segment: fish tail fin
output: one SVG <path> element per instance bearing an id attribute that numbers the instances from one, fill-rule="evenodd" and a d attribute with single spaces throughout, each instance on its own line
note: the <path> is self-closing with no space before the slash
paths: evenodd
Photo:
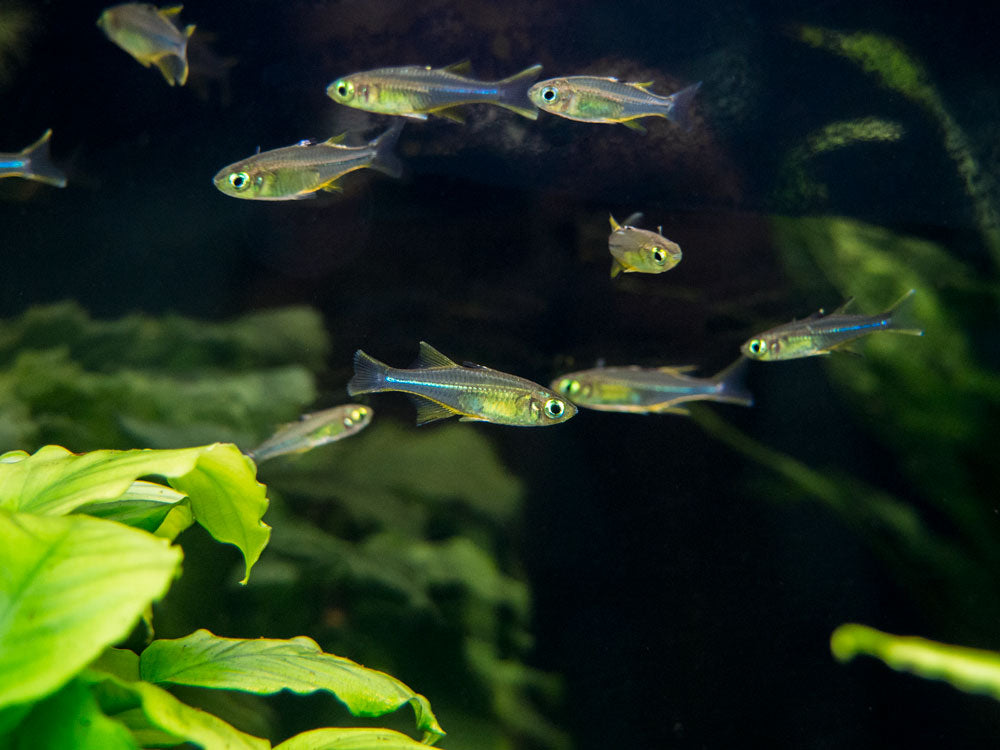
<path id="1" fill-rule="evenodd" d="M 538 118 L 538 108 L 529 100 L 528 91 L 537 79 L 542 69 L 542 64 L 535 64 L 516 74 L 497 82 L 498 94 L 496 104 L 515 112 L 527 118 L 534 120 Z"/>
<path id="2" fill-rule="evenodd" d="M 885 311 L 884 315 L 889 317 L 888 328 L 898 333 L 919 336 L 924 335 L 924 331 L 920 326 L 913 313 L 911 301 L 915 294 L 915 289 L 910 289 L 896 302 Z"/>
<path id="3" fill-rule="evenodd" d="M 671 96 L 672 102 L 667 117 L 678 124 L 682 128 L 686 131 L 690 130 L 692 126 L 691 115 L 691 108 L 694 98 L 701 86 L 700 81 L 676 92 Z"/>
<path id="4" fill-rule="evenodd" d="M 67 183 L 65 174 L 51 163 L 49 142 L 53 131 L 49 128 L 38 140 L 21 151 L 20 155 L 25 157 L 26 167 L 24 177 L 59 187 L 65 187 Z"/>
<path id="5" fill-rule="evenodd" d="M 393 125 L 380 135 L 371 141 L 369 145 L 374 149 L 374 155 L 371 162 L 370 167 L 398 179 L 402 175 L 403 165 L 393 151 L 405 123 L 398 119 Z"/>
<path id="6" fill-rule="evenodd" d="M 178 54 L 173 53 L 165 54 L 155 60 L 155 64 L 170 86 L 176 85 L 184 86 L 187 80 L 188 74 L 188 64 L 186 58 L 186 49 L 182 49 Z"/>
<path id="7" fill-rule="evenodd" d="M 388 366 L 359 349 L 354 354 L 354 374 L 347 386 L 348 395 L 354 395 L 382 391 L 385 385 Z"/>
<path id="8" fill-rule="evenodd" d="M 753 397 L 746 385 L 746 375 L 750 359 L 740 356 L 737 360 L 716 374 L 713 378 L 718 384 L 718 392 L 713 396 L 713 400 L 747 406 L 753 406 Z"/>

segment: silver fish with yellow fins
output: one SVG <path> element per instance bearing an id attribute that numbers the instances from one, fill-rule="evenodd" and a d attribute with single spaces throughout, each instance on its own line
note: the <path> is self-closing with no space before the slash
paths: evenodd
<path id="1" fill-rule="evenodd" d="M 431 114 L 462 122 L 463 118 L 457 108 L 465 104 L 488 103 L 508 109 L 530 119 L 536 119 L 539 114 L 527 96 L 528 88 L 537 78 L 542 66 L 537 64 L 500 81 L 480 81 L 462 75 L 468 71 L 468 62 L 437 69 L 418 66 L 404 66 L 378 69 L 351 74 L 337 79 L 328 86 L 327 95 L 338 103 L 375 113 L 400 116 L 424 120 Z"/>
<path id="2" fill-rule="evenodd" d="M 49 148 L 49 143 L 52 133 L 50 128 L 35 142 L 19 152 L 13 153 L 0 153 L 0 178 L 15 177 L 37 181 L 58 187 L 65 187 L 67 183 L 66 176 L 51 163 Z"/>
<path id="3" fill-rule="evenodd" d="M 631 225 L 642 218 L 642 213 L 635 213 L 628 217 L 623 225 L 619 225 L 612 215 L 610 221 L 612 232 L 609 238 L 609 250 L 613 258 L 610 273 L 612 279 L 622 272 L 634 272 L 656 274 L 669 270 L 678 264 L 682 257 L 681 247 L 662 236 L 662 226 L 656 232 L 637 228 Z"/>
<path id="4" fill-rule="evenodd" d="M 417 421 L 420 425 L 458 415 L 461 421 L 481 421 L 514 426 L 548 426 L 566 421 L 576 413 L 576 407 L 566 399 L 534 382 L 486 367 L 472 364 L 459 365 L 425 342 L 421 342 L 418 360 L 412 369 L 391 368 L 358 349 L 354 357 L 354 375 L 346 388 L 350 395 L 378 392 L 397 391 L 409 394 L 417 405 Z"/>
<path id="5" fill-rule="evenodd" d="M 533 85 L 528 92 L 529 99 L 540 109 L 565 118 L 583 122 L 611 124 L 620 123 L 641 132 L 646 131 L 635 119 L 652 116 L 663 117 L 675 122 L 686 130 L 690 128 L 690 110 L 692 101 L 700 86 L 699 82 L 664 97 L 648 91 L 652 83 L 623 82 L 613 77 L 570 76 L 543 80 Z"/>
<path id="6" fill-rule="evenodd" d="M 303 453 L 323 445 L 343 439 L 359 432 L 370 424 L 374 411 L 369 407 L 359 404 L 344 404 L 328 409 L 303 415 L 299 421 L 283 425 L 270 437 L 247 454 L 257 463 L 282 455 Z"/>
<path id="7" fill-rule="evenodd" d="M 576 405 L 594 410 L 643 414 L 652 413 L 688 414 L 681 404 L 693 401 L 708 400 L 750 406 L 753 402 L 752 396 L 743 383 L 748 359 L 741 357 L 732 364 L 714 376 L 707 378 L 694 377 L 688 374 L 695 368 L 689 366 L 649 368 L 635 366 L 619 367 L 601 367 L 565 374 L 552 381 L 551 387 L 573 401 Z"/>
<path id="8" fill-rule="evenodd" d="M 187 43 L 195 29 L 195 25 L 189 25 L 182 30 L 174 24 L 182 9 L 180 5 L 159 9 L 148 3 L 126 3 L 105 9 L 96 23 L 112 42 L 127 52 L 145 67 L 156 65 L 170 86 L 185 85 L 188 76 Z"/>
<path id="9" fill-rule="evenodd" d="M 853 298 L 829 315 L 822 310 L 809 317 L 781 325 L 754 336 L 742 345 L 741 350 L 748 357 L 762 361 L 780 361 L 818 355 L 825 355 L 863 336 L 881 331 L 922 336 L 924 331 L 908 320 L 906 305 L 916 291 L 911 288 L 903 297 L 883 313 L 871 316 L 847 313 L 853 302 Z"/>
<path id="10" fill-rule="evenodd" d="M 318 190 L 339 191 L 338 179 L 357 169 L 371 168 L 398 178 L 401 174 L 402 166 L 392 150 L 404 125 L 398 122 L 366 145 L 354 147 L 342 145 L 343 134 L 320 143 L 304 141 L 294 145 L 258 153 L 246 159 L 226 166 L 214 176 L 213 183 L 223 193 L 232 197 L 256 200 L 294 200 L 314 197 Z"/>

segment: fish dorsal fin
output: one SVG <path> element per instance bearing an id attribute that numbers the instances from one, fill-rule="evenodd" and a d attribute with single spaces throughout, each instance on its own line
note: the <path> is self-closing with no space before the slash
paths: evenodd
<path id="1" fill-rule="evenodd" d="M 463 361 L 462 365 L 465 367 L 479 369 L 491 369 L 486 366 L 481 364 L 469 361 Z"/>
<path id="2" fill-rule="evenodd" d="M 346 132 L 333 136 L 328 139 L 324 141 L 324 145 L 337 145 L 343 143 L 346 138 L 347 134 Z"/>
<path id="3" fill-rule="evenodd" d="M 445 72 L 461 75 L 469 75 L 471 72 L 471 62 L 469 59 L 465 59 L 446 66 L 440 69 Z"/>
<path id="4" fill-rule="evenodd" d="M 631 85 L 644 90 L 647 90 L 653 84 L 652 80 L 647 82 L 631 82 Z"/>
<path id="5" fill-rule="evenodd" d="M 622 225 L 619 224 L 612 215 L 609 215 L 610 224 L 612 231 L 616 231 L 622 228 Z"/>
<path id="6" fill-rule="evenodd" d="M 646 131 L 645 127 L 633 119 L 634 120 L 628 120 L 622 121 L 622 124 L 629 128 L 641 133 L 645 133 Z"/>
<path id="7" fill-rule="evenodd" d="M 855 303 L 855 298 L 851 297 L 846 300 L 843 304 L 834 310 L 831 314 L 843 314 L 848 313 Z"/>
<path id="8" fill-rule="evenodd" d="M 697 370 L 697 366 L 691 365 L 685 365 L 681 366 L 665 366 L 656 368 L 658 372 L 662 372 L 668 374 L 685 374 Z"/>
<path id="9" fill-rule="evenodd" d="M 457 367 L 458 365 L 433 347 L 424 340 L 419 343 L 420 348 L 417 360 L 415 364 L 415 368 L 428 368 Z"/>
<path id="10" fill-rule="evenodd" d="M 625 226 L 630 226 L 635 227 L 642 219 L 644 215 L 642 212 L 634 212 L 633 214 L 629 215 L 626 219 L 624 223 Z"/>
<path id="11" fill-rule="evenodd" d="M 452 409 L 437 401 L 415 394 L 409 394 L 416 408 L 417 412 L 416 421 L 418 426 L 443 419 L 447 419 L 460 413 Z"/>
<path id="12" fill-rule="evenodd" d="M 196 29 L 196 24 L 189 24 L 184 30 L 184 36 L 189 39 L 193 34 Z"/>
<path id="13" fill-rule="evenodd" d="M 177 5 L 158 9 L 158 14 L 167 19 L 177 18 L 183 9 L 183 5 Z"/>

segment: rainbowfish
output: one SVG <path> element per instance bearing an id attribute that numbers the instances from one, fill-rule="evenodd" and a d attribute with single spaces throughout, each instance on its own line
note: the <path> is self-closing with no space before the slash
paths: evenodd
<path id="1" fill-rule="evenodd" d="M 735 362 L 711 378 L 698 378 L 685 374 L 695 368 L 689 366 L 677 367 L 645 368 L 635 366 L 623 367 L 602 367 L 565 374 L 552 381 L 551 388 L 573 400 L 576 405 L 596 410 L 635 413 L 664 413 L 687 414 L 687 410 L 677 404 L 691 401 L 708 400 L 751 406 L 754 401 L 743 382 L 748 359 L 741 357 Z"/>
<path id="2" fill-rule="evenodd" d="M 506 108 L 530 119 L 536 119 L 538 114 L 527 97 L 528 86 L 537 79 L 542 66 L 537 64 L 501 81 L 478 81 L 459 74 L 467 71 L 468 65 L 463 63 L 438 69 L 418 66 L 407 66 L 379 69 L 347 75 L 328 85 L 327 95 L 339 103 L 371 112 L 426 120 L 429 113 L 462 122 L 462 116 L 453 108 L 472 103 L 487 103 Z"/>
<path id="3" fill-rule="evenodd" d="M 335 182 L 348 173 L 363 168 L 373 168 L 395 177 L 401 174 L 402 166 L 391 151 L 403 127 L 401 123 L 397 123 L 364 146 L 353 147 L 341 145 L 343 134 L 320 143 L 304 141 L 294 145 L 259 153 L 223 168 L 213 178 L 214 185 L 222 192 L 231 197 L 260 200 L 291 200 L 315 197 L 318 190 L 337 191 L 341 189 Z"/>
<path id="4" fill-rule="evenodd" d="M 771 329 L 754 337 L 743 344 L 741 350 L 746 356 L 763 361 L 776 361 L 828 354 L 834 349 L 862 336 L 881 331 L 885 331 L 918 336 L 922 336 L 924 332 L 920 328 L 911 327 L 909 323 L 900 321 L 901 306 L 916 293 L 912 288 L 898 301 L 882 314 L 871 316 L 847 314 L 846 310 L 853 304 L 853 298 L 832 313 L 825 315 L 823 309 L 805 319 L 794 321 Z"/>
<path id="5" fill-rule="evenodd" d="M 460 366 L 422 340 L 418 359 L 412 369 L 390 368 L 359 349 L 354 356 L 355 375 L 347 385 L 349 395 L 377 392 L 398 391 L 411 395 L 417 407 L 417 424 L 423 424 L 459 414 L 461 421 L 482 421 L 515 426 L 547 426 L 566 421 L 577 413 L 575 406 L 544 387 L 528 380 L 471 363 Z"/>
<path id="6" fill-rule="evenodd" d="M 608 124 L 621 123 L 640 132 L 646 130 L 634 119 L 649 116 L 664 117 L 677 123 L 686 130 L 690 128 L 690 105 L 701 84 L 696 83 L 667 96 L 660 96 L 647 91 L 651 83 L 622 82 L 610 77 L 571 76 L 540 81 L 529 89 L 528 96 L 537 107 L 547 112 L 577 121 Z"/>
<path id="7" fill-rule="evenodd" d="M 173 22 L 184 7 L 179 5 L 161 9 L 146 3 L 127 3 L 104 9 L 96 23 L 112 42 L 127 52 L 145 67 L 156 65 L 170 85 L 184 85 L 188 75 L 188 65 L 186 57 L 187 42 L 195 29 L 195 25 L 188 25 L 182 32 Z"/>
<path id="8" fill-rule="evenodd" d="M 369 425 L 373 415 L 373 410 L 367 406 L 356 404 L 346 404 L 301 416 L 299 421 L 283 425 L 273 435 L 247 454 L 251 458 L 257 463 L 282 455 L 294 453 L 301 453 L 355 434 Z"/>
<path id="9" fill-rule="evenodd" d="M 680 262 L 682 255 L 681 247 L 662 236 L 662 227 L 657 228 L 659 233 L 636 228 L 630 224 L 642 218 L 642 213 L 635 213 L 627 218 L 624 225 L 619 225 L 612 215 L 609 222 L 613 231 L 609 237 L 609 250 L 613 257 L 610 274 L 613 279 L 621 272 L 635 272 L 655 274 L 661 273 L 674 267 Z"/>
<path id="10" fill-rule="evenodd" d="M 49 143 L 52 132 L 49 128 L 38 140 L 21 151 L 16 153 L 0 153 L 0 178 L 11 177 L 18 177 L 42 182 L 59 187 L 65 187 L 67 183 L 65 175 L 50 162 Z"/>

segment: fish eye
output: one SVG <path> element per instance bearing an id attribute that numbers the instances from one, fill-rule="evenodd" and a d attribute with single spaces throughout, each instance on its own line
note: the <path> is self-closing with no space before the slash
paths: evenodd
<path id="1" fill-rule="evenodd" d="M 229 181 L 231 185 L 235 190 L 240 191 L 244 190 L 249 187 L 251 181 L 249 175 L 245 172 L 234 172 L 229 175 Z"/>
<path id="2" fill-rule="evenodd" d="M 557 419 L 564 415 L 565 409 L 565 405 L 561 400 L 554 398 L 550 398 L 545 402 L 544 407 L 545 414 L 550 418 Z"/>
<path id="3" fill-rule="evenodd" d="M 347 99 L 352 97 L 354 93 L 354 84 L 343 79 L 336 82 L 335 89 L 338 96 L 343 99 Z"/>
<path id="4" fill-rule="evenodd" d="M 654 246 L 651 250 L 652 256 L 653 261 L 658 265 L 663 265 L 666 261 L 666 253 L 664 249 L 658 246 Z"/>
<path id="5" fill-rule="evenodd" d="M 761 339 L 753 339 L 748 346 L 749 352 L 754 355 L 760 355 L 766 352 L 767 348 L 767 343 Z"/>
<path id="6" fill-rule="evenodd" d="M 551 86 L 545 86 L 541 91 L 541 98 L 546 102 L 554 102 L 558 97 L 558 88 Z"/>

